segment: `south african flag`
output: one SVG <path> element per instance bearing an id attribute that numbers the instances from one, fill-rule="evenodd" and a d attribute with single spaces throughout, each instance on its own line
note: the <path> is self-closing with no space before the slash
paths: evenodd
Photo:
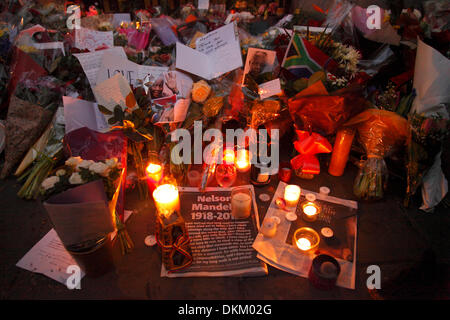
<path id="1" fill-rule="evenodd" d="M 287 50 L 282 66 L 298 78 L 309 78 L 314 73 L 321 70 L 334 70 L 337 66 L 336 62 L 320 50 L 305 39 L 300 37 L 296 32 L 293 36 Z"/>

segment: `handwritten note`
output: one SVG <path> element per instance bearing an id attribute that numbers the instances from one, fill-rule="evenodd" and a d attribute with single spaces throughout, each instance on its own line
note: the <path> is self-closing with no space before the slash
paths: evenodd
<path id="1" fill-rule="evenodd" d="M 260 99 L 264 99 L 277 94 L 281 93 L 281 87 L 280 80 L 278 77 L 277 79 L 270 81 L 264 83 L 259 85 L 259 91 Z"/>
<path id="2" fill-rule="evenodd" d="M 232 23 L 211 32 L 202 37 L 198 38 L 196 42 L 196 50 L 188 47 L 178 42 L 176 46 L 177 54 L 176 63 L 176 67 L 182 70 L 195 74 L 208 80 L 218 77 L 223 74 L 237 68 L 242 67 L 243 63 L 240 49 L 239 38 L 235 30 L 235 24 Z"/>
<path id="3" fill-rule="evenodd" d="M 81 49 L 87 49 L 92 52 L 99 48 L 103 48 L 105 47 L 110 48 L 114 48 L 114 40 L 112 31 L 98 31 L 81 27 L 79 29 L 75 29 L 75 47 Z"/>
<path id="4" fill-rule="evenodd" d="M 123 58 L 127 58 L 126 54 L 123 47 L 115 47 L 113 48 L 94 52 L 88 53 L 73 54 L 79 60 L 82 67 L 89 81 L 91 88 L 95 87 L 97 80 L 97 75 L 100 69 L 102 62 L 102 58 L 104 54 L 109 53 L 113 53 Z"/>
<path id="5" fill-rule="evenodd" d="M 146 77 L 150 74 L 152 79 L 156 79 L 163 73 L 168 71 L 168 67 L 161 67 L 140 65 L 133 62 L 122 56 L 115 55 L 115 52 L 108 52 L 103 55 L 101 65 L 98 72 L 97 77 L 96 83 L 100 83 L 114 76 L 115 74 L 120 73 L 128 80 L 129 84 L 135 87 L 139 85 L 144 79 Z"/>

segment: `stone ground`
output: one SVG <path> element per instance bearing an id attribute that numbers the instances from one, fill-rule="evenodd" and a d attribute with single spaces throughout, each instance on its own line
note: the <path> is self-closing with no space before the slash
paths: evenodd
<path id="1" fill-rule="evenodd" d="M 450 297 L 450 283 L 448 275 L 450 260 L 450 220 L 449 209 L 442 206 L 434 213 L 424 213 L 414 209 L 402 208 L 402 187 L 393 182 L 383 201 L 371 203 L 360 202 L 358 214 L 357 273 L 355 290 L 339 288 L 326 292 L 318 290 L 311 286 L 307 279 L 295 276 L 270 267 L 268 276 L 253 278 L 187 278 L 169 279 L 160 277 L 161 262 L 156 247 L 145 247 L 143 238 L 154 231 L 154 208 L 138 202 L 133 193 L 127 195 L 127 208 L 136 210 L 127 224 L 130 235 L 135 243 L 135 250 L 130 254 L 122 257 L 116 242 L 116 271 L 96 279 L 84 278 L 81 283 L 82 289 L 73 291 L 47 277 L 18 268 L 14 265 L 52 228 L 46 215 L 35 202 L 23 201 L 16 196 L 19 186 L 13 178 L 0 182 L 0 299 L 209 299 L 234 299 L 238 300 L 253 299 L 413 299 L 445 299 Z M 325 171 L 312 180 L 297 180 L 302 188 L 315 191 L 321 186 L 330 186 L 333 196 L 355 200 L 352 191 L 352 183 L 357 170 L 353 165 L 348 165 L 345 176 L 337 178 L 331 176 Z M 380 290 L 369 292 L 366 286 L 367 267 L 374 264 L 380 266 L 382 278 Z M 265 189 L 256 189 L 257 193 L 274 191 L 279 179 L 273 179 L 273 184 Z M 267 204 L 259 203 L 259 213 L 263 217 L 267 209 Z"/>

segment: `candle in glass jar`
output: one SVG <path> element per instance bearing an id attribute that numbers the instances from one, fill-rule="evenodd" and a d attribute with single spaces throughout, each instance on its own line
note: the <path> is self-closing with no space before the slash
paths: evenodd
<path id="1" fill-rule="evenodd" d="M 157 164 L 150 163 L 146 169 L 148 179 L 149 178 L 156 182 L 158 182 L 161 180 L 162 174 L 162 169 L 161 165 Z"/>
<path id="2" fill-rule="evenodd" d="M 249 217 L 251 212 L 251 204 L 252 200 L 251 196 L 247 193 L 238 191 L 238 192 L 232 194 L 231 201 L 232 215 L 237 219 L 244 219 Z"/>
<path id="3" fill-rule="evenodd" d="M 301 250 L 303 251 L 307 251 L 311 249 L 311 243 L 308 239 L 304 238 L 299 238 L 296 243 L 297 247 Z"/>
<path id="4" fill-rule="evenodd" d="M 342 176 L 348 159 L 351 147 L 355 134 L 355 130 L 351 128 L 343 128 L 337 132 L 336 139 L 334 144 L 330 163 L 328 171 L 330 175 L 337 176 Z"/>
<path id="5" fill-rule="evenodd" d="M 225 164 L 231 164 L 235 162 L 235 153 L 233 149 L 228 148 L 224 150 L 224 152 L 223 159 Z"/>
<path id="6" fill-rule="evenodd" d="M 242 172 L 247 172 L 250 168 L 251 167 L 250 162 L 249 151 L 245 149 L 242 149 L 237 151 L 237 155 L 235 164 L 238 171 L 244 173 Z"/>
<path id="7" fill-rule="evenodd" d="M 287 207 L 294 207 L 296 206 L 298 202 L 300 197 L 301 191 L 300 187 L 296 185 L 287 185 L 285 188 L 284 194 L 284 198 Z"/>
<path id="8" fill-rule="evenodd" d="M 307 202 L 307 203 L 302 205 L 302 209 L 304 214 L 303 216 L 304 220 L 311 222 L 315 221 L 316 220 L 318 215 L 318 210 L 319 212 L 317 205 L 316 205 L 312 202 Z"/>
<path id="9" fill-rule="evenodd" d="M 158 213 L 164 217 L 168 219 L 171 214 L 179 209 L 179 194 L 178 189 L 176 186 L 169 184 L 159 185 L 154 191 L 153 196 L 155 204 Z"/>

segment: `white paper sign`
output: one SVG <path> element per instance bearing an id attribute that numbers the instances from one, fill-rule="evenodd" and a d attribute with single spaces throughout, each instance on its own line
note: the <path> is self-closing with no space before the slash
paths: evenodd
<path id="1" fill-rule="evenodd" d="M 218 77 L 223 74 L 233 70 L 242 67 L 243 63 L 240 48 L 239 38 L 235 31 L 235 24 L 232 23 L 211 32 L 196 40 L 196 50 L 177 42 L 176 48 L 177 52 L 176 65 L 177 68 L 197 75 L 208 80 Z"/>
<path id="2" fill-rule="evenodd" d="M 63 96 L 64 111 L 65 125 L 66 134 L 80 128 L 85 127 L 98 132 L 103 132 L 109 129 L 109 125 L 107 123 L 103 114 L 99 111 L 97 103 L 92 102 L 74 98 L 66 96 Z"/>
<path id="3" fill-rule="evenodd" d="M 198 0 L 198 9 L 201 10 L 208 10 L 209 8 L 209 0 Z"/>
<path id="4" fill-rule="evenodd" d="M 123 47 L 114 47 L 114 48 L 102 50 L 94 52 L 87 53 L 73 54 L 79 60 L 82 67 L 89 81 L 91 88 L 95 87 L 98 73 L 102 63 L 102 58 L 105 53 L 112 53 L 126 59 L 127 57 Z"/>
<path id="5" fill-rule="evenodd" d="M 99 48 L 105 46 L 109 48 L 114 48 L 114 40 L 112 31 L 98 31 L 81 27 L 79 29 L 75 29 L 75 47 L 81 49 L 87 49 L 92 52 Z"/>
<path id="6" fill-rule="evenodd" d="M 161 67 L 140 65 L 133 62 L 121 56 L 116 55 L 113 51 L 103 54 L 101 66 L 99 69 L 96 83 L 100 83 L 114 76 L 115 74 L 120 73 L 128 80 L 129 84 L 134 86 L 134 87 L 138 86 L 141 82 L 147 75 L 151 75 L 153 79 L 157 79 L 161 74 L 168 71 L 168 67 Z"/>
<path id="7" fill-rule="evenodd" d="M 34 43 L 34 47 L 37 49 L 41 50 L 50 49 L 61 49 L 64 56 L 65 56 L 65 51 L 63 42 L 47 42 L 45 43 Z"/>
<path id="8" fill-rule="evenodd" d="M 281 93 L 281 87 L 280 80 L 278 77 L 277 79 L 270 81 L 264 83 L 259 85 L 259 91 L 260 99 L 264 99 L 277 94 Z"/>
<path id="9" fill-rule="evenodd" d="M 119 104 L 123 111 L 128 108 L 133 111 L 137 107 L 137 103 L 133 106 L 127 106 L 127 98 L 130 94 L 133 95 L 133 93 L 129 85 L 127 80 L 119 73 L 111 78 L 104 81 L 100 83 L 95 87 L 93 88 L 93 92 L 98 103 L 106 108 L 111 111 Z M 108 119 L 113 116 L 104 116 Z"/>

